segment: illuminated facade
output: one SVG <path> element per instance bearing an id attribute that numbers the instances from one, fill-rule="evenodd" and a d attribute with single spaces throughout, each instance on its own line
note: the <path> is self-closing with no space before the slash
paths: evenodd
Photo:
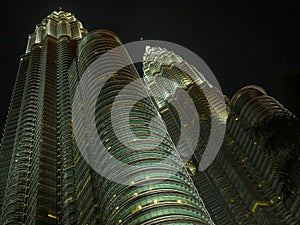
<path id="1" fill-rule="evenodd" d="M 252 128 L 271 120 L 276 116 L 286 115 L 291 118 L 292 114 L 273 98 L 269 96 L 262 88 L 252 85 L 239 90 L 231 100 L 225 97 L 227 108 L 226 112 L 219 109 L 217 99 L 222 97 L 218 91 L 211 86 L 197 69 L 187 63 L 181 58 L 168 50 L 157 47 L 149 47 L 144 56 L 144 68 L 145 82 L 156 99 L 157 107 L 166 123 L 169 132 L 174 142 L 178 141 L 182 124 L 172 105 L 177 102 L 177 90 L 181 88 L 187 91 L 197 108 L 201 127 L 197 148 L 191 162 L 186 163 L 191 170 L 194 182 L 214 222 L 219 225 L 238 224 L 257 224 L 261 225 L 278 224 L 299 224 L 300 202 L 300 196 L 287 200 L 287 206 L 284 205 L 280 188 L 282 185 L 274 173 L 275 168 L 273 159 L 263 150 L 263 146 L 254 138 Z M 203 173 L 196 170 L 206 145 L 210 129 L 210 119 L 213 114 L 218 118 L 220 125 L 227 119 L 225 138 L 221 149 L 213 163 Z M 159 81 L 159 77 L 168 78 L 165 82 Z M 188 74 L 179 68 L 185 68 Z M 208 94 L 203 95 L 206 88 Z M 185 102 L 180 100 L 183 107 Z M 208 102 L 212 103 L 210 108 Z M 184 143 L 189 143 L 189 139 Z"/>
<path id="2" fill-rule="evenodd" d="M 163 48 L 149 46 L 144 55 L 143 67 L 145 82 L 149 88 L 152 95 L 157 96 L 156 100 L 158 109 L 167 126 L 169 132 L 175 144 L 177 144 L 181 133 L 181 127 L 186 125 L 181 123 L 179 116 L 173 106 L 174 104 L 184 108 L 185 104 L 183 99 L 179 99 L 177 93 L 178 89 L 182 89 L 187 92 L 197 108 L 200 127 L 200 135 L 192 160 L 187 161 L 186 164 L 189 169 L 197 188 L 200 192 L 203 199 L 207 201 L 206 206 L 212 216 L 217 215 L 217 218 L 212 218 L 216 224 L 232 224 L 229 214 L 225 211 L 226 207 L 223 203 L 223 199 L 214 192 L 215 187 L 211 185 L 211 181 L 208 178 L 206 172 L 198 172 L 199 163 L 208 142 L 211 126 L 211 117 L 214 115 L 220 126 L 224 126 L 228 115 L 228 110 L 220 104 L 224 98 L 218 89 L 212 86 L 208 80 L 192 65 L 190 65 L 179 56 L 174 53 Z M 186 146 L 192 141 L 188 139 L 183 142 L 185 144 L 179 147 L 180 152 L 186 152 Z M 161 77 L 166 78 L 166 82 L 161 82 L 157 79 Z M 187 138 L 194 137 L 193 129 Z M 190 118 L 191 122 L 196 118 Z"/>
<path id="3" fill-rule="evenodd" d="M 121 44 L 119 38 L 110 31 L 102 30 L 87 32 L 72 14 L 62 11 L 54 11 L 37 26 L 35 31 L 29 38 L 26 52 L 21 59 L 5 128 L 0 153 L 0 202 L 0 224 L 145 224 L 214 224 L 211 219 L 178 152 L 169 136 L 165 136 L 163 122 L 159 119 L 152 129 L 153 134 L 150 138 L 164 139 L 160 145 L 153 144 L 152 140 L 145 138 L 149 135 L 148 125 L 152 117 L 158 115 L 150 98 L 144 98 L 132 108 L 130 123 L 133 131 L 138 140 L 131 140 L 132 149 L 122 144 L 113 133 L 112 125 L 108 118 L 113 102 L 120 90 L 132 81 L 138 80 L 139 76 L 132 64 L 114 74 L 107 82 L 98 97 L 95 116 L 98 133 L 107 148 L 114 157 L 129 164 L 141 166 L 142 170 L 138 173 L 134 171 L 116 171 L 116 176 L 126 175 L 127 185 L 118 184 L 104 178 L 91 169 L 79 152 L 74 138 L 71 105 L 80 78 L 89 65 L 95 61 L 100 55 Z M 125 49 L 122 50 L 124 54 L 116 55 L 107 62 L 107 67 L 111 63 L 130 59 Z M 137 93 L 148 93 L 142 84 L 136 88 Z M 120 120 L 118 129 L 122 130 L 126 125 Z M 120 105 L 118 109 L 121 116 L 124 105 Z M 155 167 L 155 162 L 161 162 L 159 167 Z M 82 132 L 85 132 L 86 127 L 82 127 Z M 91 92 L 96 90 L 82 90 Z M 168 160 L 163 160 L 171 155 Z M 148 146 L 145 150 L 143 146 Z"/>
<path id="4" fill-rule="evenodd" d="M 250 128 L 269 120 L 276 114 L 293 115 L 261 88 L 256 86 L 249 86 L 239 90 L 231 100 L 225 97 L 226 104 L 225 110 L 220 103 L 224 97 L 197 69 L 172 52 L 159 47 L 147 47 L 144 55 L 143 66 L 145 84 L 141 83 L 138 73 L 132 63 L 112 74 L 105 84 L 100 93 L 94 89 L 79 90 L 97 96 L 95 119 L 97 131 L 106 148 L 114 158 L 131 165 L 139 166 L 139 172 L 129 167 L 121 171 L 113 165 L 109 165 L 112 171 L 111 178 L 126 177 L 125 184 L 118 184 L 102 177 L 93 170 L 82 156 L 74 136 L 74 126 L 72 118 L 72 103 L 80 80 L 89 67 L 96 61 L 110 69 L 112 64 L 132 62 L 125 48 L 121 48 L 121 54 L 113 54 L 106 60 L 98 62 L 99 56 L 122 44 L 119 38 L 111 31 L 103 30 L 88 32 L 72 14 L 64 11 L 54 11 L 37 26 L 35 32 L 29 36 L 26 52 L 21 58 L 8 114 L 0 151 L 0 224 L 127 224 L 215 224 L 219 225 L 238 224 L 260 225 L 279 224 L 299 225 L 300 201 L 299 197 L 288 201 L 288 208 L 284 206 L 281 198 L 278 179 L 273 175 L 274 163 L 269 155 L 264 152 L 260 143 L 253 138 Z M 211 131 L 211 116 L 216 117 L 219 128 L 226 126 L 226 135 L 221 149 L 214 162 L 203 172 L 198 171 L 198 165 L 205 150 Z M 124 87 L 135 81 L 134 96 L 152 96 L 152 98 L 141 98 L 131 109 L 129 119 L 131 131 L 137 138 L 129 139 L 126 130 L 126 121 L 122 119 L 128 102 L 125 101 L 115 107 L 117 124 L 115 128 L 110 119 L 114 101 Z M 178 145 L 182 126 L 190 127 L 195 118 L 185 114 L 187 123 L 181 124 L 177 109 L 184 111 L 186 101 L 179 96 L 180 89 L 186 91 L 197 110 L 201 127 L 199 139 L 195 140 L 194 129 L 187 130 L 186 139 Z M 196 142 L 196 148 L 191 160 L 186 154 L 192 142 Z M 89 129 L 89 124 L 84 122 L 79 129 L 83 137 Z M 83 103 L 81 114 L 84 119 L 86 109 Z M 121 136 L 116 137 L 114 128 L 120 131 Z M 165 129 L 162 119 L 166 122 L 167 136 Z M 156 140 L 162 140 L 158 146 Z M 159 78 L 166 78 L 162 83 Z M 126 98 L 131 99 L 130 92 Z M 153 121 L 153 117 L 161 119 Z M 151 137 L 149 129 L 151 124 Z"/>
<path id="5" fill-rule="evenodd" d="M 223 147 L 212 167 L 207 170 L 210 180 L 216 188 L 218 195 L 222 198 L 225 205 L 232 220 L 236 224 L 240 223 L 247 224 L 281 224 L 294 225 L 299 224 L 300 203 L 300 196 L 298 195 L 291 199 L 283 201 L 281 188 L 282 184 L 276 175 L 276 161 L 264 150 L 264 146 L 267 136 L 264 136 L 262 141 L 257 140 L 253 135 L 252 128 L 262 125 L 268 121 L 277 122 L 273 118 L 282 116 L 293 117 L 293 115 L 276 100 L 267 94 L 265 90 L 255 85 L 251 85 L 240 89 L 233 97 L 229 103 L 229 115 L 227 123 L 227 127 L 226 136 Z"/>

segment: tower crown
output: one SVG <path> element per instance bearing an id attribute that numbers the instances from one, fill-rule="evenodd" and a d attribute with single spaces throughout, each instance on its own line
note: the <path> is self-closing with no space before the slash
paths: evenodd
<path id="1" fill-rule="evenodd" d="M 55 10 L 44 19 L 42 23 L 45 21 L 49 21 L 47 20 L 51 19 L 57 22 L 59 22 L 61 20 L 66 20 L 70 23 L 76 21 L 77 21 L 77 20 L 74 15 L 74 14 L 70 13 L 72 12 L 67 12 L 63 11 L 61 7 L 60 6 L 59 11 L 55 11 Z"/>
<path id="2" fill-rule="evenodd" d="M 37 25 L 34 33 L 29 35 L 28 42 L 26 50 L 26 54 L 30 52 L 32 46 L 35 44 L 41 43 L 44 38 L 49 35 L 58 39 L 64 37 L 68 37 L 72 39 L 80 39 L 86 35 L 87 31 L 83 27 L 81 22 L 75 18 L 74 14 L 67 12 L 63 11 L 60 6 L 59 11 L 54 11 L 50 14 L 44 19 L 43 19 L 41 23 Z"/>

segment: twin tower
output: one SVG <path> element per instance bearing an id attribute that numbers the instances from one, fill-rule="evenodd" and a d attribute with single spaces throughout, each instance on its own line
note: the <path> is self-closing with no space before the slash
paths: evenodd
<path id="1" fill-rule="evenodd" d="M 96 90 L 81 90 L 95 93 L 97 100 L 95 115 L 95 121 L 98 133 L 106 148 L 113 157 L 129 165 L 136 165 L 139 170 L 127 169 L 112 172 L 112 176 L 127 176 L 123 184 L 114 182 L 101 176 L 89 166 L 79 150 L 74 137 L 72 118 L 72 103 L 80 78 L 90 65 L 101 55 L 122 44 L 119 38 L 109 30 L 98 30 L 89 33 L 71 13 L 62 11 L 54 11 L 37 26 L 35 32 L 29 36 L 26 53 L 22 55 L 7 119 L 1 148 L 0 199 L 1 224 L 153 224 L 213 224 L 213 223 L 175 146 L 169 135 L 165 135 L 165 126 L 161 119 L 157 119 L 152 128 L 152 135 L 149 139 L 149 125 L 153 117 L 159 118 L 157 109 L 151 98 L 143 98 L 132 107 L 129 120 L 131 131 L 137 139 L 129 140 L 130 146 L 124 144 L 114 134 L 110 114 L 115 98 L 124 87 L 140 77 L 133 65 L 129 65 L 119 70 L 109 78 L 99 94 Z M 131 59 L 128 55 L 114 55 L 111 60 L 116 63 Z M 124 130 L 128 121 L 119 119 L 116 129 Z M 84 123 L 78 128 L 84 138 L 87 128 Z M 146 87 L 142 85 L 135 90 L 142 93 L 147 93 Z M 154 139 L 162 139 L 158 146 Z M 84 119 L 84 106 L 81 106 L 82 114 Z M 123 106 L 117 109 L 121 115 Z M 111 61 L 105 62 L 109 66 Z"/>
<path id="2" fill-rule="evenodd" d="M 112 225 L 215 224 L 220 225 L 239 224 L 252 225 L 299 224 L 300 196 L 290 197 L 283 203 L 281 187 L 287 184 L 273 174 L 277 163 L 264 149 L 274 132 L 265 131 L 258 137 L 251 131 L 276 122 L 276 118 L 294 118 L 292 114 L 260 87 L 253 85 L 241 89 L 230 100 L 208 82 L 204 75 L 173 52 L 158 46 L 146 47 L 143 60 L 143 83 L 128 53 L 117 36 L 109 30 L 87 31 L 73 14 L 61 10 L 53 12 L 38 25 L 34 33 L 29 36 L 26 52 L 21 57 L 0 149 L 0 224 L 28 225 L 69 224 L 90 225 L 95 224 Z M 217 130 L 216 137 L 222 136 L 221 131 L 227 124 L 222 146 L 212 164 L 204 171 L 198 170 L 212 134 L 212 128 Z M 83 80 L 87 72 L 97 74 L 98 65 L 105 73 L 96 79 L 95 83 L 105 80 L 101 90 L 95 88 L 94 82 Z M 293 155 L 285 154 L 287 163 Z M 121 49 L 118 53 L 111 51 L 117 47 Z M 198 122 L 201 130 L 193 129 Z M 89 102 L 94 102 L 94 109 L 89 107 Z M 101 140 L 101 149 L 96 143 Z M 74 120 L 75 114 L 81 122 Z M 182 98 L 181 91 L 187 94 Z M 94 127 L 97 132 L 90 132 Z M 101 58 L 108 52 L 109 56 Z M 286 174 L 280 171 L 276 174 Z M 188 156 L 191 149 L 193 154 Z"/>

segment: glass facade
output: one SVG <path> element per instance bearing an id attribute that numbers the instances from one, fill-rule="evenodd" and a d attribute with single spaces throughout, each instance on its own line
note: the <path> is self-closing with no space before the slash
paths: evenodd
<path id="1" fill-rule="evenodd" d="M 192 162 L 197 167 L 207 143 L 211 127 L 211 118 L 213 114 L 219 118 L 220 126 L 226 120 L 226 133 L 222 147 L 215 160 L 204 172 L 197 171 L 191 171 L 193 180 L 214 222 L 219 225 L 236 224 L 279 224 L 300 224 L 297 216 L 300 212 L 299 195 L 293 199 L 289 199 L 284 203 L 282 199 L 281 183 L 276 175 L 276 168 L 274 159 L 263 150 L 264 137 L 257 141 L 253 134 L 253 128 L 270 121 L 277 122 L 274 118 L 282 116 L 293 118 L 292 114 L 260 87 L 253 85 L 243 88 L 236 93 L 231 100 L 227 96 L 223 97 L 205 78 L 197 69 L 184 61 L 181 57 L 166 49 L 158 47 L 148 47 L 144 56 L 143 66 L 145 81 L 151 92 L 156 98 L 156 105 L 167 125 L 168 130 L 174 143 L 178 141 L 182 124 L 172 104 L 181 104 L 184 108 L 184 101 L 178 102 L 177 90 L 181 88 L 187 91 L 197 108 L 201 128 L 197 147 Z M 222 111 L 218 104 L 218 98 L 225 98 L 227 105 L 227 111 Z M 161 82 L 160 77 L 169 79 L 165 82 Z M 188 74 L 179 68 L 185 68 Z M 189 167 L 191 162 L 187 162 L 187 169 Z M 208 94 L 204 95 L 204 89 Z"/>
<path id="2" fill-rule="evenodd" d="M 95 115 L 98 133 L 105 146 L 112 155 L 119 160 L 129 164 L 139 166 L 139 171 L 131 169 L 116 171 L 111 176 L 125 176 L 127 185 L 118 184 L 92 173 L 92 180 L 95 180 L 94 187 L 99 199 L 99 216 L 103 224 L 209 224 L 213 224 L 210 219 L 187 171 L 183 165 L 175 147 L 169 137 L 164 137 L 165 132 L 162 121 L 158 121 L 153 130 L 152 140 L 146 138 L 149 132 L 147 127 L 153 117 L 158 115 L 150 98 L 141 98 L 131 109 L 129 122 L 136 139 L 128 140 L 128 134 L 124 132 L 120 138 L 115 135 L 110 118 L 111 109 L 116 97 L 123 88 L 131 82 L 138 81 L 139 76 L 132 64 L 120 70 L 108 79 L 101 91 L 97 100 Z M 120 46 L 121 42 L 117 36 L 108 30 L 91 31 L 80 43 L 78 49 L 77 71 L 73 73 L 80 77 L 89 65 L 100 55 L 115 47 Z M 125 130 L 127 121 L 122 119 L 128 106 L 126 99 L 115 107 L 119 121 L 117 129 Z M 107 60 L 107 65 L 130 60 L 127 52 L 124 48 L 121 54 L 113 55 Z M 140 82 L 134 88 L 134 92 L 126 96 L 127 99 L 133 98 L 133 94 L 143 96 L 148 93 L 146 89 Z M 158 147 L 154 139 L 164 139 Z M 130 143 L 130 147 L 124 145 L 122 141 Z M 79 130 L 85 131 L 88 127 L 83 127 Z M 169 160 L 163 160 L 173 154 Z M 85 91 L 96 92 L 91 89 Z M 159 167 L 155 166 L 159 162 Z"/>
<path id="3" fill-rule="evenodd" d="M 21 59 L 1 146 L 0 203 L 0 224 L 147 224 L 214 224 L 211 219 L 175 146 L 165 129 L 162 119 L 158 119 L 151 128 L 152 136 L 149 136 L 149 125 L 153 117 L 160 118 L 152 100 L 144 97 L 133 106 L 129 115 L 129 124 L 136 139 L 128 139 L 126 132 L 120 137 L 116 136 L 109 118 L 114 100 L 124 87 L 134 81 L 139 81 L 139 76 L 132 63 L 118 71 L 109 78 L 100 94 L 95 90 L 83 90 L 98 96 L 95 114 L 95 120 L 99 136 L 109 151 L 116 159 L 139 167 L 139 171 L 131 169 L 113 172 L 111 176 L 124 176 L 127 185 L 115 183 L 99 175 L 89 166 L 80 153 L 74 137 L 72 115 L 72 103 L 76 89 L 81 77 L 88 67 L 101 55 L 122 44 L 120 40 L 115 34 L 108 30 L 86 31 L 78 20 L 70 13 L 62 11 L 54 11 L 37 26 L 35 32 L 29 36 L 26 52 Z M 109 67 L 113 63 L 130 62 L 130 57 L 124 48 L 122 54 L 116 55 L 106 61 L 101 62 Z M 141 82 L 135 86 L 135 95 L 148 95 L 146 87 Z M 124 108 L 128 107 L 127 101 L 122 101 L 116 108 L 119 117 L 124 116 Z M 116 129 L 123 130 L 126 124 L 121 118 Z M 83 135 L 86 129 L 85 124 L 80 128 Z M 130 144 L 131 148 L 123 144 L 123 140 Z M 163 140 L 158 146 L 156 140 Z M 126 98 L 131 99 L 130 93 Z"/>
<path id="4" fill-rule="evenodd" d="M 1 159 L 5 159 L 1 167 L 3 171 L 1 181 L 1 224 L 56 224 L 60 222 L 64 224 L 72 224 L 75 220 L 74 200 L 70 200 L 74 197 L 74 172 L 73 159 L 71 154 L 73 150 L 71 135 L 72 131 L 70 124 L 70 106 L 68 90 L 68 69 L 76 53 L 77 43 L 86 32 L 82 27 L 80 22 L 70 13 L 54 11 L 37 26 L 35 32 L 29 36 L 25 55 L 21 56 L 20 65 L 11 102 L 1 146 Z"/>
<path id="5" fill-rule="evenodd" d="M 273 120 L 275 115 L 293 117 L 291 113 L 261 88 L 253 85 L 241 89 L 230 99 L 213 86 L 199 70 L 174 53 L 163 48 L 147 46 L 143 60 L 144 83 L 143 83 L 119 37 L 109 30 L 99 30 L 88 32 L 70 12 L 54 11 L 38 24 L 34 33 L 29 35 L 25 54 L 21 56 L 0 149 L 0 224 L 111 224 L 115 225 L 158 224 L 216 224 L 220 225 L 237 224 L 262 225 L 281 224 L 299 225 L 300 203 L 299 196 L 283 202 L 281 192 L 282 181 L 274 175 L 275 161 L 264 149 L 264 138 L 256 139 L 252 128 Z M 98 135 L 107 151 L 116 159 L 131 166 L 124 168 L 109 164 L 110 179 L 101 176 L 88 164 L 80 151 L 74 131 L 72 103 L 81 79 L 91 65 L 102 67 L 111 72 L 114 66 L 126 64 L 123 68 L 111 74 L 101 90 L 89 88 L 78 90 L 96 98 L 96 104 L 94 120 Z M 208 143 L 212 127 L 212 117 L 216 118 L 218 128 L 226 128 L 226 134 L 220 151 L 212 164 L 204 171 L 197 170 Z M 82 115 L 83 121 L 78 130 L 85 143 L 89 143 L 89 122 L 84 120 L 87 107 L 83 103 L 76 115 Z M 198 119 L 183 113 L 186 122 L 181 124 L 180 112 L 184 112 L 189 99 L 196 108 Z M 99 57 L 116 47 L 122 47 L 120 52 L 111 54 L 99 61 Z M 188 128 L 197 121 L 200 125 L 199 137 L 195 137 L 195 130 Z M 192 142 L 197 143 L 191 159 L 186 155 Z M 187 128 L 183 141 L 179 143 L 183 126 Z M 101 154 L 93 154 L 94 160 L 101 163 Z M 187 98 L 181 98 L 180 91 L 187 93 Z M 118 104 L 114 104 L 119 95 L 123 97 Z M 132 105 L 128 104 L 137 97 L 141 97 Z M 131 91 L 122 93 L 130 84 Z M 123 185 L 111 180 L 123 180 Z M 132 136 L 127 133 L 128 122 Z M 225 109 L 220 103 L 225 98 Z"/>
<path id="6" fill-rule="evenodd" d="M 230 217 L 226 211 L 226 207 L 223 203 L 222 197 L 217 195 L 214 189 L 223 187 L 215 187 L 208 178 L 206 172 L 198 172 L 199 163 L 208 142 L 211 126 L 211 117 L 215 116 L 218 126 L 224 126 L 227 118 L 228 111 L 226 107 L 222 109 L 220 102 L 222 102 L 224 97 L 218 89 L 212 86 L 202 73 L 197 70 L 194 66 L 189 64 L 173 52 L 163 48 L 149 46 L 144 55 L 143 67 L 145 82 L 154 96 L 157 96 L 157 107 L 164 120 L 173 141 L 177 144 L 181 133 L 181 127 L 187 124 L 181 124 L 180 118 L 173 105 L 178 105 L 181 109 L 186 107 L 185 101 L 178 96 L 178 90 L 183 89 L 192 100 L 197 110 L 200 128 L 200 135 L 192 159 L 186 162 L 186 167 L 189 169 L 196 186 L 201 196 L 205 202 L 206 207 L 210 213 L 215 224 L 232 224 Z M 194 140 L 186 139 L 182 146 L 178 146 L 181 152 L 186 152 L 188 144 Z M 159 77 L 167 79 L 167 82 L 160 82 Z M 192 130 L 187 138 L 195 136 Z M 164 94 L 163 90 L 168 90 L 168 94 Z M 195 118 L 188 118 L 188 121 L 193 121 Z M 211 165 L 208 170 L 213 166 Z"/>

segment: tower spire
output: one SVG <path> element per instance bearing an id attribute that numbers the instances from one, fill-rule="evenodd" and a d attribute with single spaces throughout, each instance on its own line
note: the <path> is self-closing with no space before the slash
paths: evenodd
<path id="1" fill-rule="evenodd" d="M 62 11 L 62 6 L 59 6 L 59 11 Z"/>

